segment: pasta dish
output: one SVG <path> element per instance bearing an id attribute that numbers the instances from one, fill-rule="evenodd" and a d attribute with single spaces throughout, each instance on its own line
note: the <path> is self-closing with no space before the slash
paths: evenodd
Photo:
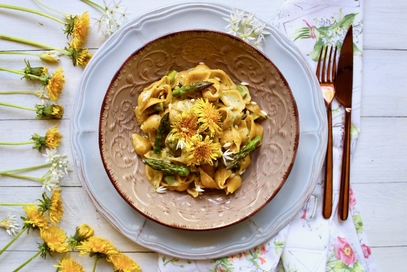
<path id="1" fill-rule="evenodd" d="M 195 198 L 208 190 L 224 190 L 226 194 L 233 194 L 242 184 L 242 175 L 251 163 L 250 153 L 262 144 L 263 128 L 260 123 L 269 116 L 251 98 L 248 84 L 244 83 L 236 85 L 223 70 L 210 68 L 203 63 L 199 63 L 195 68 L 183 71 L 170 71 L 144 89 L 138 97 L 137 105 L 134 109 L 135 117 L 142 133 L 133 133 L 131 137 L 134 149 L 145 165 L 146 177 L 154 187 L 156 192 L 165 192 L 165 190 L 186 191 Z"/>

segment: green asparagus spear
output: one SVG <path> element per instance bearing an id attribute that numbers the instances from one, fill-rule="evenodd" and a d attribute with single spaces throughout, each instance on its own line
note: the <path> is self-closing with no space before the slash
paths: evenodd
<path id="1" fill-rule="evenodd" d="M 146 159 L 142 159 L 142 162 L 154 169 L 160 171 L 164 172 L 166 174 L 171 175 L 175 175 L 177 174 L 181 176 L 188 176 L 190 172 L 189 168 L 185 166 L 181 165 L 177 165 L 173 163 L 164 161 L 162 160 L 154 159 L 150 159 L 144 158 Z"/>
<path id="2" fill-rule="evenodd" d="M 201 82 L 195 82 L 189 85 L 187 85 L 177 88 L 174 89 L 172 95 L 175 97 L 183 95 L 201 91 L 207 88 L 212 85 L 213 85 L 213 82 L 203 81 L 199 81 Z"/>
<path id="3" fill-rule="evenodd" d="M 169 132 L 170 130 L 169 116 L 169 112 L 167 112 L 167 113 L 163 115 L 160 121 L 159 127 L 158 127 L 156 136 L 154 144 L 153 151 L 155 154 L 159 154 L 161 152 L 162 144 L 162 140 L 165 134 Z"/>
<path id="4" fill-rule="evenodd" d="M 168 73 L 167 75 L 170 80 L 171 85 L 174 81 L 175 77 L 177 73 L 177 71 L 175 70 L 173 70 L 169 72 Z"/>
<path id="5" fill-rule="evenodd" d="M 261 138 L 260 136 L 257 136 L 254 138 L 244 146 L 242 148 L 238 153 L 234 154 L 233 159 L 227 164 L 226 168 L 228 169 L 232 169 L 238 167 L 242 160 L 260 144 L 262 139 Z"/>
<path id="6" fill-rule="evenodd" d="M 240 94 L 242 98 L 246 98 L 244 97 L 246 96 L 248 92 L 248 88 L 244 85 L 237 85 L 236 88 L 237 90 Z"/>

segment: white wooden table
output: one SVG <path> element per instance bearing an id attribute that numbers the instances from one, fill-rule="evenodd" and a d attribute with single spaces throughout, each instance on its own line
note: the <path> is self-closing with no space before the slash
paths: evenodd
<path id="1" fill-rule="evenodd" d="M 361 132 L 352 166 L 352 183 L 374 258 L 379 271 L 385 271 L 390 268 L 394 271 L 405 271 L 407 264 L 407 169 L 407 90 L 407 26 L 407 2 L 403 0 L 386 1 L 372 0 L 365 0 L 364 13 L 364 42 L 362 112 Z M 87 223 L 95 229 L 95 233 L 114 242 L 115 246 L 130 256 L 142 267 L 143 271 L 157 271 L 157 254 L 130 241 L 113 228 L 97 211 L 82 188 L 75 171 L 63 181 L 63 195 L 65 212 L 61 225 L 68 235 L 73 234 L 76 226 L 82 223 Z M 67 154 L 72 163 L 72 157 L 69 136 L 71 110 L 77 85 L 80 79 L 82 68 L 73 67 L 68 58 L 62 58 L 61 62 L 66 78 L 65 90 L 59 101 L 64 106 L 66 111 L 62 121 L 35 120 L 35 113 L 3 107 L 0 108 L 0 140 L 27 141 L 33 133 L 44 134 L 50 126 L 58 125 L 64 136 L 64 141 L 59 151 Z M 0 10 L 0 33 L 24 38 L 59 47 L 64 47 L 67 40 L 61 29 L 62 25 L 48 19 L 25 13 Z M 0 202 L 33 202 L 41 196 L 42 190 L 38 183 L 4 177 L 0 177 Z M 36 252 L 38 238 L 34 235 L 22 235 L 0 258 L 0 271 L 12 271 Z M 14 168 L 42 163 L 44 159 L 41 154 L 27 146 L 13 147 L 0 146 L 0 171 Z M 265 19 L 270 21 L 282 1 L 262 1 L 224 0 L 222 4 L 243 9 Z M 69 14 L 75 14 L 89 11 L 92 18 L 99 18 L 101 13 L 80 1 L 42 0 L 43 3 Z M 139 1 L 123 0 L 122 5 L 128 7 L 129 17 L 139 15 L 156 8 L 180 2 L 171 0 Z M 10 73 L 0 72 L 0 90 L 11 90 L 26 89 L 29 84 L 18 76 Z M 33 66 L 40 66 L 44 64 L 35 58 L 16 55 L 0 55 L 0 66 L 18 69 L 24 68 L 24 58 L 28 58 Z M 51 265 L 58 262 L 59 256 L 45 259 L 37 258 L 21 271 L 56 271 Z M 41 102 L 34 96 L 3 96 L 0 100 L 32 107 L 36 103 Z M 86 45 L 94 52 L 103 43 L 104 37 L 92 31 Z M 16 43 L 0 41 L 0 51 L 34 49 Z M 3 0 L 2 3 L 18 5 L 34 9 L 40 9 L 32 0 L 21 1 Z M 6 208 L 0 207 L 0 220 L 5 216 L 8 209 L 18 216 L 25 215 L 20 207 Z M 11 239 L 4 231 L 0 230 L 0 249 Z M 83 257 L 81 261 L 87 271 L 91 270 L 93 263 L 91 258 Z M 111 266 L 100 260 L 97 271 L 111 271 Z M 49 69 L 53 71 L 57 66 L 52 64 Z"/>

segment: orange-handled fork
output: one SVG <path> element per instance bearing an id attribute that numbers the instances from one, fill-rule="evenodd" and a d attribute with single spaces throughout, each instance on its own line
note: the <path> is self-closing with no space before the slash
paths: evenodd
<path id="1" fill-rule="evenodd" d="M 336 58 L 337 48 L 334 49 L 330 46 L 323 46 L 321 49 L 316 70 L 316 75 L 320 84 L 327 110 L 328 128 L 328 139 L 326 156 L 325 175 L 325 179 L 323 207 L 323 217 L 329 219 L 332 213 L 333 191 L 333 157 L 332 124 L 332 110 L 331 105 L 335 95 L 335 89 L 334 85 L 336 74 Z"/>

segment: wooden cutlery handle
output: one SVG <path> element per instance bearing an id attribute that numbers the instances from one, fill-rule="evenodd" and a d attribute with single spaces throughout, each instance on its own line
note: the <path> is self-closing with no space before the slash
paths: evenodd
<path id="1" fill-rule="evenodd" d="M 332 112 L 331 107 L 327 107 L 328 131 L 328 139 L 326 156 L 325 177 L 324 195 L 323 200 L 323 215 L 326 219 L 330 218 L 332 213 L 333 191 L 333 151 L 332 128 Z"/>
<path id="2" fill-rule="evenodd" d="M 349 208 L 349 201 L 350 179 L 350 156 L 351 134 L 351 110 L 345 112 L 345 127 L 344 142 L 343 149 L 342 166 L 341 177 L 340 196 L 338 210 L 339 215 L 341 220 L 346 220 L 348 216 Z"/>

